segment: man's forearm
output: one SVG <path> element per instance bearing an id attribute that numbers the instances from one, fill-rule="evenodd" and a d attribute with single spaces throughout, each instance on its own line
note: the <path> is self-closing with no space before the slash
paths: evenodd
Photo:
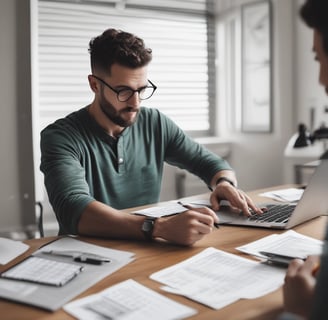
<path id="1" fill-rule="evenodd" d="M 94 201 L 88 205 L 82 214 L 78 226 L 78 233 L 81 235 L 95 236 L 125 239 L 144 239 L 141 229 L 144 217 L 129 214 L 115 209 L 98 201 Z"/>

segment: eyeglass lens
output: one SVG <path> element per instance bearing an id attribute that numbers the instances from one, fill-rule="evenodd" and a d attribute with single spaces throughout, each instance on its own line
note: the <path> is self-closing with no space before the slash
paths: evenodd
<path id="1" fill-rule="evenodd" d="M 141 100 L 144 100 L 149 98 L 153 95 L 154 91 L 154 87 L 150 86 L 145 87 L 137 91 Z M 129 89 L 123 89 L 118 92 L 118 99 L 123 102 L 129 100 L 133 95 L 136 91 Z"/>

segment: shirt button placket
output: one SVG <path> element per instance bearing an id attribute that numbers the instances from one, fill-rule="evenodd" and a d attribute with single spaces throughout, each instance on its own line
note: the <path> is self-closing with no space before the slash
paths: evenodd
<path id="1" fill-rule="evenodd" d="M 125 170 L 124 162 L 123 147 L 123 137 L 121 136 L 118 141 L 117 148 L 117 155 L 118 167 L 118 171 L 119 173 L 123 173 Z"/>

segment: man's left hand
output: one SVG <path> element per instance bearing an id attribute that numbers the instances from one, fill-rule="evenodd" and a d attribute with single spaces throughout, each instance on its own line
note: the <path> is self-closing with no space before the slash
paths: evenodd
<path id="1" fill-rule="evenodd" d="M 263 209 L 257 207 L 249 196 L 243 191 L 235 187 L 228 182 L 223 181 L 217 185 L 210 196 L 210 200 L 212 207 L 213 211 L 218 211 L 220 207 L 220 201 L 225 200 L 229 201 L 233 209 L 236 209 L 243 212 L 245 216 L 250 216 L 252 213 L 259 214 L 263 213 Z"/>

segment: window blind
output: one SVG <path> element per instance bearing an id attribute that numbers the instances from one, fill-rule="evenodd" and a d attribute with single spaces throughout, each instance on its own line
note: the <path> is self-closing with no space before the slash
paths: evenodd
<path id="1" fill-rule="evenodd" d="M 37 41 L 38 99 L 38 111 L 41 128 L 58 118 L 89 104 L 94 96 L 88 86 L 87 77 L 90 72 L 88 45 L 91 38 L 98 35 L 108 28 L 116 28 L 136 34 L 145 40 L 147 46 L 153 49 L 153 60 L 149 67 L 149 79 L 159 87 L 151 100 L 143 101 L 142 105 L 157 108 L 174 120 L 181 128 L 195 135 L 208 135 L 211 131 L 215 99 L 214 90 L 214 25 L 211 21 L 206 0 L 165 1 L 128 0 L 122 1 L 54 1 L 38 0 L 38 37 Z"/>

